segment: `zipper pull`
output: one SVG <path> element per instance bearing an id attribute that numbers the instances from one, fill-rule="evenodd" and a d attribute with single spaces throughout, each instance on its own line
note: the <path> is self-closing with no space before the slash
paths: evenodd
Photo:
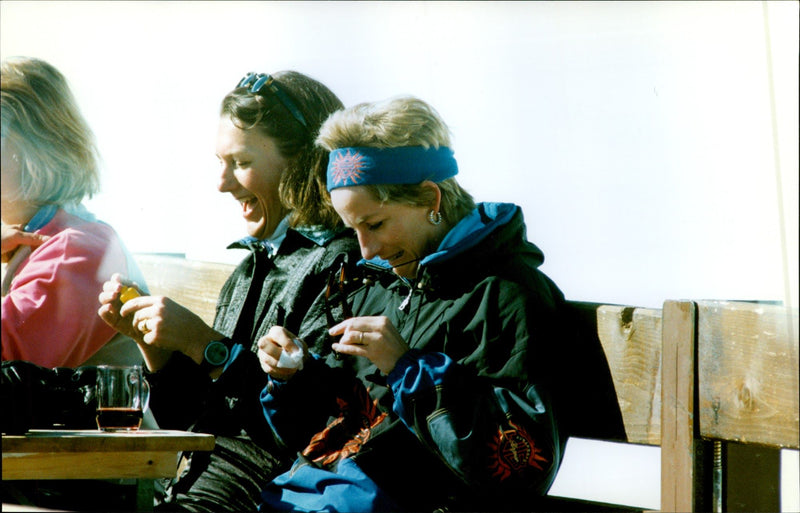
<path id="1" fill-rule="evenodd" d="M 398 309 L 403 312 L 410 302 L 413 292 L 413 287 L 410 287 L 408 296 L 403 300 Z"/>

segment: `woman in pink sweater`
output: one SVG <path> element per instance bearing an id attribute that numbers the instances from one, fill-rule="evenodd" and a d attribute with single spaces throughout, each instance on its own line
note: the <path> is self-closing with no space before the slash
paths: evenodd
<path id="1" fill-rule="evenodd" d="M 138 364 L 142 357 L 132 339 L 120 336 L 97 316 L 97 297 L 107 277 L 118 271 L 141 283 L 145 283 L 134 261 L 113 229 L 107 224 L 97 221 L 80 203 L 97 192 L 99 184 L 97 156 L 93 135 L 78 109 L 64 76 L 50 64 L 34 58 L 13 58 L 2 62 L 2 139 L 0 151 L 2 162 L 2 259 L 4 263 L 2 286 L 2 360 L 25 360 L 47 367 L 74 367 L 86 364 L 113 363 Z"/>

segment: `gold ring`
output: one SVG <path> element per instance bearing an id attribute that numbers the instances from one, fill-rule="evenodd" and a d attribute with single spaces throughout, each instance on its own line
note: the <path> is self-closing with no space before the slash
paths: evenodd
<path id="1" fill-rule="evenodd" d="M 363 345 L 364 332 L 363 331 L 359 331 L 360 336 L 359 340 L 359 344 Z"/>
<path id="2" fill-rule="evenodd" d="M 147 333 L 150 331 L 147 325 L 147 320 L 149 319 L 143 319 L 143 320 L 139 322 L 138 329 L 143 333 Z"/>

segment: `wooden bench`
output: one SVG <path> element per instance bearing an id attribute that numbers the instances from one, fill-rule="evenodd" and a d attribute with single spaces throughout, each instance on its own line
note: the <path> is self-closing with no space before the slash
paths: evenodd
<path id="1" fill-rule="evenodd" d="M 675 435 L 662 437 L 662 509 L 670 511 L 780 511 L 780 448 L 800 449 L 800 395 L 798 391 L 798 310 L 779 305 L 748 302 L 708 301 L 686 302 L 667 301 L 664 305 L 664 369 L 669 365 L 676 369 L 675 375 L 664 375 L 665 382 L 674 383 L 674 393 L 665 404 L 662 422 L 672 424 Z"/>
<path id="2" fill-rule="evenodd" d="M 575 388 L 566 392 L 581 401 L 580 406 L 567 412 L 568 436 L 661 447 L 661 511 L 778 511 L 779 448 L 798 448 L 798 344 L 797 313 L 781 306 L 755 303 L 667 300 L 661 309 L 569 301 L 565 327 L 565 340 L 572 340 L 575 361 L 568 374 Z M 235 267 L 228 264 L 207 263 L 154 255 L 136 255 L 152 294 L 169 296 L 212 323 L 218 291 Z M 550 511 L 642 511 L 641 507 L 550 497 Z"/>
<path id="3" fill-rule="evenodd" d="M 180 256 L 169 256 L 153 254 L 135 254 L 134 257 L 146 279 L 151 294 L 169 297 L 201 317 L 207 324 L 212 325 L 216 311 L 217 298 L 224 283 L 236 267 L 230 264 L 204 262 L 193 260 L 188 260 Z"/>
<path id="4" fill-rule="evenodd" d="M 568 435 L 606 441 L 661 446 L 661 511 L 780 511 L 780 448 L 798 449 L 800 436 L 800 406 L 798 402 L 798 311 L 778 305 L 749 302 L 666 300 L 661 310 L 572 302 L 568 305 L 576 324 L 583 325 L 583 339 L 591 344 L 591 311 L 596 312 L 594 329 L 607 361 L 624 427 L 624 437 L 612 433 L 617 422 L 614 412 L 593 412 L 583 419 L 583 428 Z M 555 497 L 550 509 L 565 511 L 629 510 L 628 506 L 603 504 Z"/>

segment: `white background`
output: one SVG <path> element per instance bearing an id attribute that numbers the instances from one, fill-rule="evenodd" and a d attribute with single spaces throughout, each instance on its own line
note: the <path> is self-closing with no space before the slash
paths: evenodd
<path id="1" fill-rule="evenodd" d="M 223 248 L 244 234 L 238 203 L 215 190 L 218 172 L 214 146 L 219 102 L 246 72 L 295 69 L 323 81 L 348 104 L 413 93 L 436 107 L 452 128 L 462 184 L 479 200 L 520 203 L 527 218 L 529 236 L 548 257 L 543 267 L 571 299 L 660 307 L 665 298 L 772 299 L 798 305 L 798 2 L 428 2 L 26 2 L 0 1 L 0 49 L 2 56 L 25 55 L 46 59 L 67 75 L 98 141 L 104 160 L 103 192 L 89 203 L 90 209 L 117 228 L 133 252 L 178 252 L 191 258 L 236 262 L 243 255 Z M 574 441 L 555 491 L 658 508 L 658 450 L 626 448 Z M 796 451 L 786 454 L 784 510 L 800 510 Z"/>

